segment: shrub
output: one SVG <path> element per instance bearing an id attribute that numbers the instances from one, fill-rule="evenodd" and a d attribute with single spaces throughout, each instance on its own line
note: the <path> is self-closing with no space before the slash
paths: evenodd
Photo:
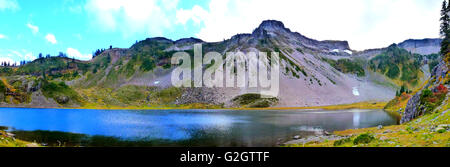
<path id="1" fill-rule="evenodd" d="M 342 144 L 348 143 L 352 141 L 351 138 L 346 138 L 344 139 L 343 139 L 335 141 L 333 145 L 336 147 L 337 146 L 344 145 Z"/>
<path id="2" fill-rule="evenodd" d="M 430 97 L 434 94 L 433 93 L 431 90 L 427 89 L 425 89 L 422 94 L 422 98 L 425 98 Z"/>
<path id="3" fill-rule="evenodd" d="M 270 101 L 266 99 L 262 99 L 262 100 L 257 101 L 250 105 L 249 107 L 254 108 L 266 108 L 271 106 L 271 101 Z"/>
<path id="4" fill-rule="evenodd" d="M 269 107 L 273 104 L 278 102 L 278 99 L 276 98 L 261 98 L 263 97 L 259 94 L 243 94 L 245 95 L 238 96 L 233 99 L 233 102 L 242 106 L 247 106 L 253 108 L 264 108 Z"/>
<path id="5" fill-rule="evenodd" d="M 448 91 L 448 90 L 444 85 L 440 84 L 436 89 L 439 93 L 447 93 Z"/>
<path id="6" fill-rule="evenodd" d="M 259 94 L 246 94 L 239 96 L 233 99 L 233 101 L 237 102 L 241 105 L 247 105 L 254 102 L 255 101 L 261 98 L 261 95 Z"/>
<path id="7" fill-rule="evenodd" d="M 361 144 L 367 144 L 375 140 L 375 137 L 372 135 L 368 133 L 365 133 L 360 135 L 352 142 L 356 145 Z"/>
<path id="8" fill-rule="evenodd" d="M 440 133 L 444 133 L 448 130 L 444 129 L 440 129 L 436 132 Z"/>
<path id="9" fill-rule="evenodd" d="M 420 101 L 421 101 L 421 105 L 422 104 L 426 107 L 426 111 L 424 112 L 432 112 L 436 107 L 441 105 L 445 98 L 448 91 L 446 87 L 444 85 L 440 85 L 434 89 L 434 94 L 433 91 L 429 89 L 425 89 L 422 93 Z"/>

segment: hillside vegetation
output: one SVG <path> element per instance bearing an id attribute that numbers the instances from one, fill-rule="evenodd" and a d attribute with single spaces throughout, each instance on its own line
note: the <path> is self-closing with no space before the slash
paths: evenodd
<path id="1" fill-rule="evenodd" d="M 420 68 L 422 65 L 424 56 L 410 53 L 404 49 L 399 48 L 395 45 L 391 45 L 385 52 L 375 57 L 369 61 L 369 69 L 376 72 L 380 73 L 395 81 L 397 81 L 397 85 L 401 86 L 404 85 L 408 85 L 408 87 L 413 88 L 420 84 L 420 77 L 423 73 Z"/>
<path id="2" fill-rule="evenodd" d="M 330 64 L 333 67 L 341 72 L 346 73 L 356 74 L 359 77 L 364 77 L 365 75 L 365 71 L 362 63 L 348 59 L 343 59 L 335 60 L 323 58 L 323 60 Z"/>

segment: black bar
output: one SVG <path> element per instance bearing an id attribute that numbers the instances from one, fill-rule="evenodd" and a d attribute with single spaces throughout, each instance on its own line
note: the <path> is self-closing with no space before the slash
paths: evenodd
<path id="1" fill-rule="evenodd" d="M 101 165 L 111 164 L 112 165 L 124 164 L 127 166 L 170 166 L 185 167 L 195 166 L 199 167 L 206 166 L 242 166 L 265 167 L 276 167 L 282 164 L 294 164 L 290 166 L 305 166 L 309 163 L 324 165 L 357 165 L 356 161 L 365 162 L 359 166 L 378 164 L 383 165 L 397 163 L 403 165 L 420 161 L 428 162 L 426 164 L 439 163 L 448 163 L 448 158 L 450 154 L 449 148 L 165 148 L 158 147 L 154 148 L 0 148 L 0 153 L 1 159 L 10 159 L 14 158 L 25 159 L 29 162 L 42 162 L 51 163 L 55 160 L 72 164 L 86 165 L 85 163 Z M 182 155 L 188 153 L 193 154 L 214 154 L 215 157 L 210 165 L 207 161 L 198 162 L 185 162 L 181 161 Z M 268 152 L 268 156 L 265 160 L 256 158 L 258 152 Z M 242 161 L 250 157 L 250 152 L 255 152 L 253 155 L 253 161 Z M 243 155 L 243 160 L 242 158 L 235 155 Z M 232 161 L 229 161 L 231 156 Z"/>

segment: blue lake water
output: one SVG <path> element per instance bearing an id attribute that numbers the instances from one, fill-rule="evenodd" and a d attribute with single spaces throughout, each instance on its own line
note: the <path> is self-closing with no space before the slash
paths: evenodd
<path id="1" fill-rule="evenodd" d="M 329 132 L 348 129 L 372 127 L 379 125 L 393 125 L 398 123 L 398 118 L 381 110 L 353 110 L 331 111 L 298 111 L 294 110 L 284 111 L 245 111 L 223 110 L 97 110 L 71 109 L 34 109 L 0 108 L 0 126 L 6 127 L 11 132 L 15 133 L 17 138 L 51 145 L 80 146 L 251 146 L 276 146 L 277 142 L 288 140 L 297 135 L 304 136 L 312 135 L 317 131 L 324 130 Z"/>

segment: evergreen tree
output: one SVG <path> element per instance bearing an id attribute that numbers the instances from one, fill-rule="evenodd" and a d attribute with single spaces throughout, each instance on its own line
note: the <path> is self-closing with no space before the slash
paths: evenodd
<path id="1" fill-rule="evenodd" d="M 445 37 L 447 32 L 448 31 L 450 26 L 449 25 L 449 14 L 448 16 L 449 7 L 447 3 L 447 0 L 444 0 L 442 6 L 441 13 L 441 17 L 440 19 L 441 23 L 440 27 L 441 25 L 440 33 L 442 37 Z"/>
<path id="2" fill-rule="evenodd" d="M 442 43 L 441 44 L 441 54 L 443 55 L 444 59 L 447 63 L 447 65 L 450 59 L 449 56 L 450 56 L 449 52 L 450 38 L 450 18 L 449 14 L 450 10 L 450 4 L 446 1 L 448 0 L 444 0 L 442 5 L 440 22 L 441 22 L 440 34 L 442 35 L 443 39 Z"/>
<path id="3" fill-rule="evenodd" d="M 64 52 L 59 52 L 58 57 L 65 58 L 67 58 L 67 54 L 63 53 Z"/>

